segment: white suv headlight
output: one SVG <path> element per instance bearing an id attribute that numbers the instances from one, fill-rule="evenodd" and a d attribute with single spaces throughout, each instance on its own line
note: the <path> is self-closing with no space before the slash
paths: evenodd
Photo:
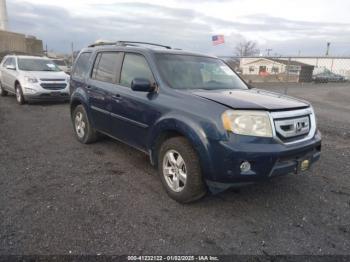
<path id="1" fill-rule="evenodd" d="M 25 76 L 24 78 L 26 82 L 31 83 L 38 83 L 38 79 L 34 77 L 29 76 Z"/>
<path id="2" fill-rule="evenodd" d="M 269 116 L 267 112 L 263 111 L 236 110 L 227 110 L 222 115 L 222 120 L 224 128 L 228 131 L 232 132 L 236 134 L 252 136 L 265 137 L 271 137 L 273 136 L 271 124 Z"/>

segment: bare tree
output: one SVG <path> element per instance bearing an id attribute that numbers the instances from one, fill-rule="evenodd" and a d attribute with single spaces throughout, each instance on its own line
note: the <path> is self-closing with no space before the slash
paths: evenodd
<path id="1" fill-rule="evenodd" d="M 251 56 L 259 54 L 260 51 L 257 47 L 257 43 L 254 41 L 243 41 L 245 42 L 240 42 L 235 48 L 235 52 L 237 56 Z"/>

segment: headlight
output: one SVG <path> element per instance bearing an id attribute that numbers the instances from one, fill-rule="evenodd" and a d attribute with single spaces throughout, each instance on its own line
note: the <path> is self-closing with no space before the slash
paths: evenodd
<path id="1" fill-rule="evenodd" d="M 270 119 L 268 113 L 264 111 L 254 111 L 232 110 L 228 110 L 222 114 L 222 120 L 224 128 L 228 131 L 232 132 L 236 134 L 252 136 L 265 137 L 272 137 L 272 129 Z"/>
<path id="2" fill-rule="evenodd" d="M 38 82 L 37 78 L 28 76 L 25 76 L 24 78 L 26 82 L 31 83 L 37 83 Z"/>

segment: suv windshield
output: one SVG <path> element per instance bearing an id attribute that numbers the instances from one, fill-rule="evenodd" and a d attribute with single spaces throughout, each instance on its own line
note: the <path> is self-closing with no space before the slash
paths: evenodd
<path id="1" fill-rule="evenodd" d="M 248 89 L 245 83 L 235 74 L 231 68 L 227 66 L 224 62 L 218 59 L 213 58 L 189 55 L 165 54 L 156 54 L 158 66 L 163 79 L 173 88 L 178 89 L 206 89 L 210 90 L 221 89 Z"/>
<path id="2" fill-rule="evenodd" d="M 61 66 L 66 66 L 66 64 L 64 60 L 52 60 L 56 65 Z"/>
<path id="3" fill-rule="evenodd" d="M 18 67 L 20 70 L 27 71 L 55 71 L 53 72 L 61 71 L 58 67 L 53 61 L 45 59 L 35 59 L 25 58 L 21 58 L 19 59 L 18 60 Z"/>

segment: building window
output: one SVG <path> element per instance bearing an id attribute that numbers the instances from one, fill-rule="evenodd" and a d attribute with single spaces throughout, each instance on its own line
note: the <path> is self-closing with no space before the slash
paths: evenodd
<path id="1" fill-rule="evenodd" d="M 271 68 L 271 72 L 274 73 L 279 73 L 279 67 L 274 66 Z"/>
<path id="2" fill-rule="evenodd" d="M 254 66 L 250 66 L 249 69 L 249 71 L 250 73 L 255 71 L 255 70 Z"/>

